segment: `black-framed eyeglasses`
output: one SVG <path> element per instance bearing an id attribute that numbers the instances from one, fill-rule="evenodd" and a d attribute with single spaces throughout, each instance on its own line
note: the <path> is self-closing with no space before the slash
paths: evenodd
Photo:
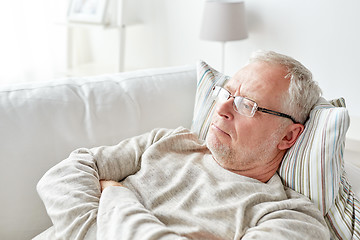
<path id="1" fill-rule="evenodd" d="M 226 102 L 229 98 L 234 98 L 233 105 L 234 110 L 242 115 L 249 117 L 253 117 L 256 112 L 257 111 L 258 111 L 262 112 L 281 117 L 287 118 L 293 121 L 293 123 L 298 123 L 294 118 L 287 114 L 260 107 L 259 107 L 257 103 L 252 100 L 245 97 L 238 96 L 234 96 L 227 90 L 219 86 L 215 86 L 214 88 L 213 86 L 213 96 L 217 97 L 218 101 L 222 102 Z"/>

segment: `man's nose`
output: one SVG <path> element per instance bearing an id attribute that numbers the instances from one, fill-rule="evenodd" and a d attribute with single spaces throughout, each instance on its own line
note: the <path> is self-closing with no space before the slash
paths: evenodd
<path id="1" fill-rule="evenodd" d="M 234 99 L 231 97 L 225 101 L 221 101 L 217 102 L 216 109 L 216 113 L 220 116 L 228 120 L 233 119 L 234 115 L 233 103 Z"/>

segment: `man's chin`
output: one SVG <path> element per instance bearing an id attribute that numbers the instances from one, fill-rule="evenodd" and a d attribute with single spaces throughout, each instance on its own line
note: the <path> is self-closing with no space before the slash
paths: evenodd
<path id="1" fill-rule="evenodd" d="M 214 158 L 222 158 L 227 157 L 230 152 L 230 150 L 229 146 L 225 145 L 219 141 L 219 140 L 215 134 L 212 134 L 209 130 L 209 132 L 206 139 L 206 145 L 212 154 Z"/>
<path id="2" fill-rule="evenodd" d="M 209 130 L 205 140 L 206 144 L 209 149 L 213 148 L 215 144 L 216 145 L 219 144 L 219 141 L 216 136 L 212 131 L 210 128 Z"/>

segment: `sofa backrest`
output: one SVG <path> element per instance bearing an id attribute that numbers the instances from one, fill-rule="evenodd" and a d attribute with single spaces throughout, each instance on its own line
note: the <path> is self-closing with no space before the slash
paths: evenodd
<path id="1" fill-rule="evenodd" d="M 30 239 L 51 225 L 44 208 L 36 192 L 36 184 L 43 174 L 51 167 L 68 156 L 70 152 L 80 147 L 90 147 L 116 144 L 122 139 L 143 133 L 157 127 L 173 128 L 182 126 L 190 128 L 196 89 L 196 65 L 159 69 L 152 69 L 108 75 L 84 78 L 63 79 L 39 83 L 18 84 L 0 87 L 0 157 L 2 169 L 0 177 L 2 185 L 0 203 L 1 208 L 0 231 L 0 239 Z"/>

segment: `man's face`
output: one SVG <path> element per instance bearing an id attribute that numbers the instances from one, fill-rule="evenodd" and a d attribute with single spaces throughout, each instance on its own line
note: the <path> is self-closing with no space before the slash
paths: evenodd
<path id="1" fill-rule="evenodd" d="M 215 159 L 220 165 L 226 169 L 234 171 L 266 171 L 269 165 L 279 164 L 285 151 L 280 151 L 277 147 L 282 138 L 286 135 L 285 129 L 290 120 L 257 111 L 253 117 L 248 117 L 241 115 L 234 110 L 232 97 L 228 101 L 218 104 L 214 114 L 207 138 L 207 144 Z M 289 80 L 284 78 L 287 73 L 284 67 L 261 62 L 254 62 L 244 67 L 223 87 L 228 90 L 232 95 L 246 97 L 256 102 L 258 106 L 281 112 L 285 109 L 281 109 L 283 94 L 288 90 L 289 84 Z"/>

